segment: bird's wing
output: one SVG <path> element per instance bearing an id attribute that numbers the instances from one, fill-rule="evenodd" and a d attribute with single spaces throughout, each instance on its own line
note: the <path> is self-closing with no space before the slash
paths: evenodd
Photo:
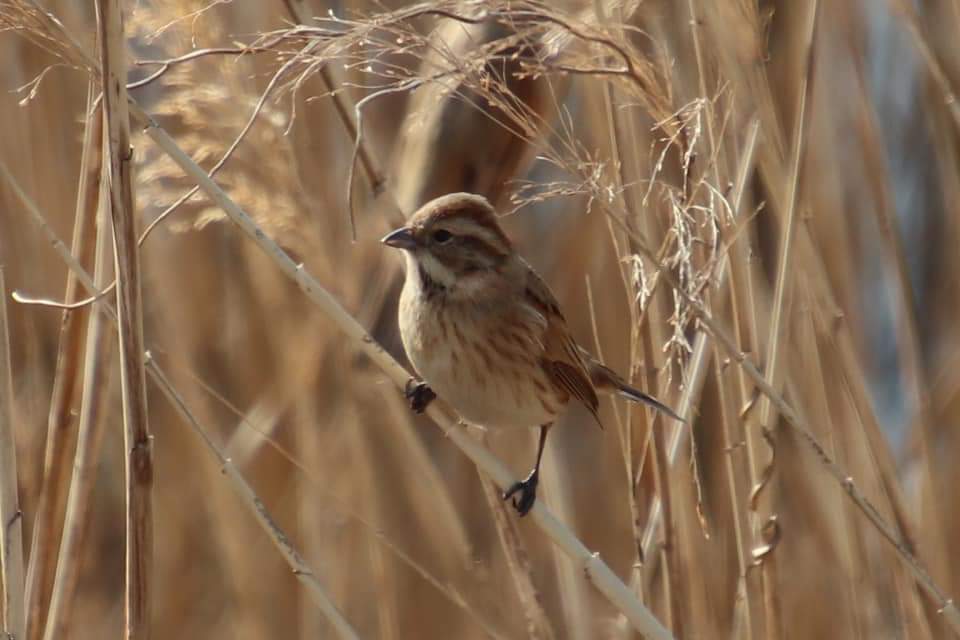
<path id="1" fill-rule="evenodd" d="M 570 334 L 564 317 L 554 296 L 548 287 L 534 270 L 527 265 L 526 289 L 524 293 L 528 303 L 546 320 L 543 338 L 544 354 L 543 365 L 551 381 L 559 388 L 582 403 L 591 413 L 599 426 L 603 428 L 598 415 L 599 400 L 588 370 L 579 348 Z"/>

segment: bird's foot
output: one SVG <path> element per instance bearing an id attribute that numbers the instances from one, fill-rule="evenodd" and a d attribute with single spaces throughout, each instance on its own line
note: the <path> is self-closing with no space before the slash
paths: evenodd
<path id="1" fill-rule="evenodd" d="M 426 409 L 432 400 L 436 399 L 436 395 L 432 390 L 425 382 L 416 380 L 412 378 L 406 383 L 404 394 L 409 403 L 411 409 L 417 414 L 422 414 Z"/>
<path id="2" fill-rule="evenodd" d="M 536 491 L 538 483 L 538 471 L 534 470 L 527 478 L 522 481 L 515 482 L 501 497 L 505 500 L 510 499 L 514 494 L 519 493 L 519 497 L 512 500 L 512 504 L 521 517 L 526 515 L 532 508 L 536 500 Z"/>

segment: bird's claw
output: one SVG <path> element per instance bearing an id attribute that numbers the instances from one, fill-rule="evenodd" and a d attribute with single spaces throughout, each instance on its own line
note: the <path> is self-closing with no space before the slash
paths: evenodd
<path id="1" fill-rule="evenodd" d="M 517 511 L 520 517 L 525 516 L 532 508 L 536 500 L 536 491 L 538 483 L 538 474 L 535 470 L 527 478 L 522 481 L 515 482 L 502 496 L 502 500 L 508 500 L 515 494 L 519 492 L 519 497 L 515 498 L 511 501 L 513 506 Z"/>
<path id="2" fill-rule="evenodd" d="M 425 382 L 416 380 L 412 378 L 406 384 L 404 394 L 409 403 L 411 409 L 417 414 L 422 414 L 426 409 L 432 400 L 436 399 L 436 395 L 432 390 Z"/>

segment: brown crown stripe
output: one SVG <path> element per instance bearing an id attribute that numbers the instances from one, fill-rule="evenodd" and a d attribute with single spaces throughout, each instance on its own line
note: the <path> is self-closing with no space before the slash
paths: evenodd
<path id="1" fill-rule="evenodd" d="M 498 261 L 502 260 L 508 256 L 508 252 L 501 249 L 489 243 L 480 237 L 472 235 L 466 235 L 460 239 L 461 246 L 486 254 Z"/>
<path id="2" fill-rule="evenodd" d="M 510 248 L 511 244 L 509 239 L 503 231 L 496 219 L 492 209 L 488 210 L 474 207 L 465 207 L 453 210 L 446 210 L 437 216 L 436 220 L 468 219 L 478 226 L 492 233 L 502 245 L 505 248 Z"/>
<path id="3" fill-rule="evenodd" d="M 462 218 L 470 220 L 479 226 L 492 232 L 506 248 L 512 247 L 510 241 L 498 223 L 494 209 L 486 199 L 479 195 L 463 193 L 455 193 L 440 197 L 424 205 L 411 219 L 412 225 L 424 225 L 428 220 L 436 222 L 456 218 Z"/>

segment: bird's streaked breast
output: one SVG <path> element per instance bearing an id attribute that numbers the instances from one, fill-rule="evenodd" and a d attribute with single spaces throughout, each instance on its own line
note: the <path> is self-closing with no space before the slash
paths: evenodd
<path id="1" fill-rule="evenodd" d="M 462 304 L 454 304 L 439 297 L 428 298 L 422 295 L 418 283 L 408 281 L 401 297 L 400 326 L 405 349 L 416 370 L 441 398 L 446 401 L 468 422 L 490 427 L 531 427 L 553 421 L 567 399 L 557 393 L 540 364 L 544 349 L 538 337 L 542 331 L 534 316 L 507 315 L 498 310 Z"/>

